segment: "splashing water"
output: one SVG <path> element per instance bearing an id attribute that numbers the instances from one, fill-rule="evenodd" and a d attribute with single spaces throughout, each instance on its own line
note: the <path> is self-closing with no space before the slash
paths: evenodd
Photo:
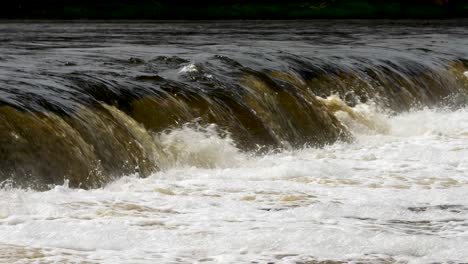
<path id="1" fill-rule="evenodd" d="M 0 144 L 0 263 L 403 263 L 459 263 L 468 260 L 468 108 L 467 49 L 466 28 L 457 21 L 430 22 L 424 27 L 412 21 L 382 21 L 373 26 L 361 21 L 332 22 L 321 21 L 259 22 L 187 23 L 128 24 L 116 23 L 52 23 L 0 25 Z"/>
<path id="2" fill-rule="evenodd" d="M 196 125 L 186 124 L 181 128 L 161 133 L 157 138 L 161 145 L 166 155 L 161 162 L 165 168 L 182 167 L 201 167 L 205 168 L 224 167 L 234 166 L 244 160 L 243 155 L 239 149 L 235 147 L 233 140 L 227 135 L 221 138 L 219 129 L 213 124 L 203 127 L 198 124 Z"/>
<path id="3" fill-rule="evenodd" d="M 220 137 L 215 127 L 186 127 L 161 134 L 159 138 L 165 149 L 174 153 L 171 166 L 144 179 L 128 176 L 115 181 L 101 189 L 85 191 L 58 186 L 49 191 L 42 192 L 5 188 L 0 192 L 0 238 L 0 260 L 78 262 L 83 261 L 102 263 L 107 261 L 149 263 L 156 262 L 181 262 L 235 263 L 252 261 L 286 263 L 317 260 L 425 263 L 435 261 L 462 261 L 466 259 L 468 208 L 466 200 L 468 167 L 468 109 L 455 110 L 427 109 L 395 115 L 368 112 L 372 107 L 362 105 L 353 109 L 356 115 L 365 117 L 366 123 L 377 115 L 387 128 L 383 134 L 380 130 L 364 131 L 362 125 L 353 130 L 356 140 L 352 143 L 338 143 L 321 148 L 308 148 L 256 156 L 247 155 L 236 149 L 230 137 Z"/>

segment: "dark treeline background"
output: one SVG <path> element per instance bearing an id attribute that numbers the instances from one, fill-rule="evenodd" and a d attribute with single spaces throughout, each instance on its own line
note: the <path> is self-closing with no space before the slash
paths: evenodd
<path id="1" fill-rule="evenodd" d="M 0 3 L 0 18 L 7 19 L 300 19 L 323 18 L 445 18 L 468 17 L 468 1 L 464 0 L 363 0 L 231 0 L 9 0 Z"/>

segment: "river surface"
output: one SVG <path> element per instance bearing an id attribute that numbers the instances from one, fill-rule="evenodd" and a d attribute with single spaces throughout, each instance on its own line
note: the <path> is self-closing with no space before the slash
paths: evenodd
<path id="1" fill-rule="evenodd" d="M 468 20 L 423 21 L 318 21 L 151 22 L 55 22 L 0 22 L 0 263 L 433 263 L 468 263 L 468 65 Z"/>

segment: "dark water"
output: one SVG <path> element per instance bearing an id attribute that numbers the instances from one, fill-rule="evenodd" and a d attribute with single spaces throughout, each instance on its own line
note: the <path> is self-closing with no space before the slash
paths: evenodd
<path id="1" fill-rule="evenodd" d="M 339 140 L 353 141 L 352 133 L 333 115 L 337 111 L 350 111 L 355 104 L 373 102 L 383 109 L 396 113 L 422 107 L 443 107 L 458 108 L 466 105 L 468 93 L 468 78 L 464 74 L 468 69 L 468 29 L 466 20 L 442 21 L 254 21 L 210 22 L 122 22 L 114 23 L 92 22 L 2 22 L 0 26 L 0 181 L 11 181 L 20 186 L 44 189 L 50 184 L 60 184 L 68 178 L 72 187 L 95 188 L 121 175 L 136 173 L 144 176 L 168 166 L 161 162 L 169 153 L 157 142 L 158 135 L 188 124 L 201 129 L 209 124 L 215 124 L 222 137 L 231 137 L 241 150 L 259 154 L 266 151 L 326 145 Z M 340 100 L 324 99 L 335 94 Z"/>

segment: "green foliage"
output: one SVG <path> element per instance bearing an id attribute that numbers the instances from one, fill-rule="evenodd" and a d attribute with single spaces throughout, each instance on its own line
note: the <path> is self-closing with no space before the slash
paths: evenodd
<path id="1" fill-rule="evenodd" d="M 8 3 L 5 8 L 0 9 L 0 17 L 7 18 L 67 18 L 74 19 L 78 18 L 101 19 L 250 19 L 299 19 L 322 18 L 426 18 L 449 17 L 468 17 L 468 4 L 457 1 L 424 0 L 414 1 L 396 0 L 382 1 L 360 0 L 294 0 L 290 1 L 282 0 L 209 0 L 202 1 L 176 0 L 102 0 L 98 1 L 60 0 L 43 0 L 42 4 L 26 2 L 20 5 Z"/>

